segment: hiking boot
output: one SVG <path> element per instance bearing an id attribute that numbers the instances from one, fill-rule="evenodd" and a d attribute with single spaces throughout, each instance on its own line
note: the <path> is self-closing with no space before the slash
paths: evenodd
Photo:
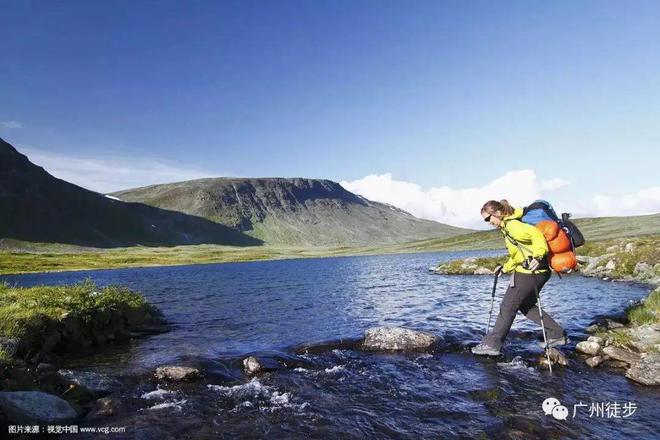
<path id="1" fill-rule="evenodd" d="M 549 339 L 547 340 L 547 344 L 548 348 L 556 347 L 565 345 L 569 343 L 570 341 L 568 337 L 564 336 L 561 336 L 563 337 L 553 339 Z M 539 346 L 544 349 L 545 345 L 543 341 L 539 341 Z"/>
<path id="2" fill-rule="evenodd" d="M 472 346 L 471 352 L 476 355 L 487 356 L 498 356 L 501 354 L 499 349 L 496 349 L 490 346 L 483 343 L 481 343 L 473 347 Z"/>

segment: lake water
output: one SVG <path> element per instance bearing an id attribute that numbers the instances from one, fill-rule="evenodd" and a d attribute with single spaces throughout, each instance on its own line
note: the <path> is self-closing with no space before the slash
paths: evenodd
<path id="1" fill-rule="evenodd" d="M 20 285 L 75 283 L 88 276 L 100 285 L 121 284 L 141 292 L 162 310 L 173 331 L 108 349 L 101 353 L 70 361 L 70 367 L 121 376 L 123 409 L 113 417 L 93 422 L 97 426 L 126 426 L 126 434 L 112 434 L 106 438 L 159 439 L 218 438 L 657 438 L 660 390 L 636 385 L 619 373 L 603 369 L 592 370 L 568 350 L 571 366 L 556 369 L 552 375 L 533 366 L 543 351 L 535 345 L 541 336 L 540 329 L 519 315 L 500 359 L 477 358 L 467 348 L 481 339 L 488 317 L 492 276 L 438 276 L 427 269 L 441 261 L 482 253 L 426 253 L 420 254 L 294 260 L 8 276 L 2 279 Z M 596 316 L 620 313 L 627 304 L 648 294 L 644 286 L 572 276 L 553 277 L 542 291 L 543 307 L 566 328 L 573 341 L 584 338 L 583 330 Z M 339 342 L 359 338 L 367 328 L 383 325 L 400 326 L 442 334 L 446 343 L 431 353 L 403 354 L 363 353 Z M 149 378 L 156 367 L 165 364 L 195 365 L 205 372 L 201 381 L 159 389 Z M 249 380 L 240 373 L 240 361 L 250 353 L 286 367 Z M 553 396 L 569 409 L 568 420 L 557 420 L 542 413 L 541 402 Z M 626 417 L 594 413 L 593 404 L 627 405 Z M 507 284 L 504 277 L 497 291 L 500 299 Z M 304 345 L 313 347 L 305 354 L 295 354 Z"/>

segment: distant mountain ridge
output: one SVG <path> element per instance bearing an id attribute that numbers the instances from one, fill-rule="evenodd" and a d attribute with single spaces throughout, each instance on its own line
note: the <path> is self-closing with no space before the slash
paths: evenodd
<path id="1" fill-rule="evenodd" d="M 374 202 L 346 190 L 338 183 L 330 180 L 301 178 L 207 178 L 196 180 L 151 186 L 115 192 L 113 196 L 125 201 L 143 203 L 152 206 L 198 216 L 225 225 L 271 244 L 298 246 L 334 246 L 379 245 L 397 243 L 428 238 L 444 238 L 472 231 L 418 218 L 405 211 L 390 205 Z"/>
<path id="2" fill-rule="evenodd" d="M 124 203 L 56 178 L 40 167 L 30 162 L 28 158 L 0 138 L 0 239 L 5 238 L 35 242 L 63 243 L 94 247 L 143 246 L 161 246 L 205 243 L 239 245 L 259 245 L 261 241 L 219 224 L 201 218 L 135 203 Z"/>
<path id="3" fill-rule="evenodd" d="M 370 201 L 346 190 L 337 183 L 328 180 L 271 178 L 257 179 L 214 178 L 152 186 L 119 192 L 106 196 L 80 187 L 55 177 L 33 163 L 8 143 L 0 138 L 0 241 L 6 239 L 30 242 L 59 243 L 90 247 L 165 246 L 188 244 L 259 245 L 265 243 L 289 246 L 351 246 L 384 245 L 422 239 L 449 237 L 471 231 L 417 218 L 402 210 L 389 205 Z"/>

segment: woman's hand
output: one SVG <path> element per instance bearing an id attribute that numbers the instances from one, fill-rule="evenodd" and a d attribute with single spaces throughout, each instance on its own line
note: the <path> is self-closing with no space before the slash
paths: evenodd
<path id="1" fill-rule="evenodd" d="M 493 273 L 495 276 L 499 276 L 502 273 L 503 267 L 502 265 L 498 265 L 493 271 Z"/>
<path id="2" fill-rule="evenodd" d="M 542 262 L 538 259 L 530 257 L 527 261 L 527 269 L 533 272 L 537 270 L 540 266 Z"/>

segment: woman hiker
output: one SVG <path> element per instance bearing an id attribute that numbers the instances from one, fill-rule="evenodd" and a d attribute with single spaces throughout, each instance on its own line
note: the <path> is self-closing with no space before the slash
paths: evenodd
<path id="1" fill-rule="evenodd" d="M 478 355 L 498 356 L 517 312 L 521 311 L 524 316 L 542 326 L 536 295 L 552 275 L 547 264 L 548 247 L 543 233 L 534 226 L 522 222 L 523 210 L 513 208 L 506 200 L 498 201 L 491 200 L 485 203 L 480 211 L 483 219 L 499 229 L 502 233 L 510 256 L 505 264 L 496 268 L 494 272 L 496 277 L 502 272 L 507 273 L 512 272 L 511 282 L 502 300 L 498 317 L 492 330 L 486 335 L 481 343 L 472 348 L 472 353 Z M 543 323 L 546 329 L 548 347 L 564 345 L 568 342 L 564 329 L 543 310 Z"/>

